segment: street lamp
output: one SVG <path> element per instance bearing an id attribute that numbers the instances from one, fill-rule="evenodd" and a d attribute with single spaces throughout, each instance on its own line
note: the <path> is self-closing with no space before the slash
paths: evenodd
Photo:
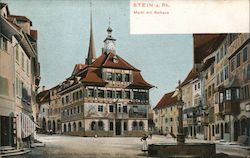
<path id="1" fill-rule="evenodd" d="M 176 91 L 177 91 L 177 98 L 178 100 L 177 105 L 179 117 L 178 118 L 179 125 L 178 128 L 177 141 L 177 145 L 181 145 L 185 143 L 185 135 L 183 131 L 183 105 L 184 103 L 182 99 L 182 90 L 180 85 L 181 83 L 180 79 L 178 82 L 178 87 Z"/>

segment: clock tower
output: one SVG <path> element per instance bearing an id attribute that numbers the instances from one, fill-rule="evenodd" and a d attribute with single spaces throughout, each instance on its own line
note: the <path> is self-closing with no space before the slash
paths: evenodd
<path id="1" fill-rule="evenodd" d="M 103 53 L 108 53 L 112 52 L 115 53 L 115 44 L 116 38 L 115 40 L 112 36 L 112 28 L 109 26 L 107 30 L 107 36 L 105 40 L 104 41 Z"/>

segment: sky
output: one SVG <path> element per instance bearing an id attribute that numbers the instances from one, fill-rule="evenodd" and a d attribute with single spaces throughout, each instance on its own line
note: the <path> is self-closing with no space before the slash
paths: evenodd
<path id="1" fill-rule="evenodd" d="M 191 69 L 193 64 L 193 40 L 191 34 L 166 34 L 134 35 L 130 34 L 130 19 L 129 10 L 130 12 L 129 0 L 115 1 L 117 0 L 92 0 L 93 20 L 93 27 L 94 39 L 97 56 L 101 56 L 101 49 L 103 46 L 103 41 L 107 35 L 106 31 L 109 25 L 109 16 L 113 33 L 113 37 L 117 39 L 116 44 L 116 53 L 121 57 L 138 69 L 140 69 L 144 79 L 155 87 L 150 90 L 150 103 L 153 108 L 165 93 L 174 90 L 178 83 L 178 80 L 184 80 L 186 76 Z M 38 47 L 39 61 L 41 65 L 41 77 L 40 88 L 45 84 L 46 89 L 51 88 L 62 82 L 71 75 L 75 64 L 84 63 L 87 56 L 88 51 L 90 28 L 90 4 L 89 0 L 24 0 L 0 0 L 3 2 L 8 3 L 10 14 L 17 15 L 23 15 L 27 17 L 32 21 L 33 29 L 38 30 Z"/>

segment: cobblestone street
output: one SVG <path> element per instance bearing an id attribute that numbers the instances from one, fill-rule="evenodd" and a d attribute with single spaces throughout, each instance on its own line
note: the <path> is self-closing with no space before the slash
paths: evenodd
<path id="1" fill-rule="evenodd" d="M 48 136 L 43 135 L 39 135 L 37 138 L 45 143 L 45 147 L 37 147 L 33 149 L 29 154 L 16 156 L 16 158 L 50 158 L 79 158 L 77 157 L 86 158 L 97 158 L 95 157 L 108 158 L 112 157 L 115 158 L 132 158 L 137 157 L 144 158 L 148 155 L 141 152 L 141 143 L 140 138 L 136 137 L 100 137 L 96 138 L 90 137 L 77 137 L 56 135 Z M 223 144 L 216 144 L 217 153 L 225 153 L 229 155 L 236 158 L 241 157 L 245 157 L 249 154 L 249 150 L 234 146 Z M 158 136 L 153 136 L 153 139 L 149 139 L 148 144 L 157 143 L 171 143 L 175 142 L 175 139 L 165 137 L 156 135 Z M 199 140 L 187 140 L 187 142 L 206 142 Z"/>

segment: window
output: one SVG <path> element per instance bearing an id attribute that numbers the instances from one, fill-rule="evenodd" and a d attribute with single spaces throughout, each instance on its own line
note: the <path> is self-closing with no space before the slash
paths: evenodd
<path id="1" fill-rule="evenodd" d="M 223 82 L 224 80 L 224 74 L 223 69 L 220 74 L 220 82 Z"/>
<path id="2" fill-rule="evenodd" d="M 70 102 L 69 101 L 69 97 L 67 95 L 66 97 L 66 103 Z"/>
<path id="3" fill-rule="evenodd" d="M 236 57 L 236 67 L 239 67 L 240 65 L 240 53 L 238 53 Z"/>
<path id="4" fill-rule="evenodd" d="M 247 61 L 248 55 L 248 50 L 246 46 L 243 50 L 243 62 Z"/>
<path id="5" fill-rule="evenodd" d="M 77 112 L 80 113 L 80 106 L 77 107 Z"/>
<path id="6" fill-rule="evenodd" d="M 231 70 L 232 72 L 235 68 L 235 58 L 232 58 L 231 61 Z"/>
<path id="7" fill-rule="evenodd" d="M 123 106 L 123 112 L 126 113 L 127 113 L 127 106 Z"/>
<path id="8" fill-rule="evenodd" d="M 44 114 L 45 110 L 44 107 L 42 111 L 43 111 Z"/>
<path id="9" fill-rule="evenodd" d="M 114 106 L 113 105 L 109 105 L 109 112 L 114 112 Z"/>
<path id="10" fill-rule="evenodd" d="M 113 122 L 111 122 L 110 121 L 109 126 L 110 131 L 113 131 Z"/>
<path id="11" fill-rule="evenodd" d="M 173 118 L 170 118 L 171 123 L 173 120 Z"/>
<path id="12" fill-rule="evenodd" d="M 220 61 L 222 59 L 224 54 L 223 49 L 223 47 L 221 47 L 220 50 Z"/>
<path id="13" fill-rule="evenodd" d="M 231 91 L 232 90 L 228 89 L 226 91 L 226 100 L 231 100 Z"/>
<path id="14" fill-rule="evenodd" d="M 116 81 L 122 81 L 122 74 L 118 73 L 116 73 Z"/>
<path id="15" fill-rule="evenodd" d="M 103 106 L 102 105 L 98 105 L 98 112 L 103 112 Z"/>
<path id="16" fill-rule="evenodd" d="M 94 89 L 88 89 L 88 97 L 94 97 Z"/>
<path id="17" fill-rule="evenodd" d="M 94 121 L 92 122 L 91 123 L 91 130 L 96 130 L 96 122 Z"/>
<path id="18" fill-rule="evenodd" d="M 127 131 L 127 122 L 124 122 L 123 126 L 124 124 L 123 128 L 124 126 L 124 131 Z"/>
<path id="19" fill-rule="evenodd" d="M 196 83 L 194 89 L 197 90 L 197 86 Z"/>
<path id="20" fill-rule="evenodd" d="M 214 74 L 214 65 L 211 65 L 210 69 L 210 73 L 211 75 Z"/>
<path id="21" fill-rule="evenodd" d="M 143 130 L 144 128 L 144 124 L 141 120 L 139 123 L 139 130 Z"/>
<path id="22" fill-rule="evenodd" d="M 227 40 L 224 44 L 224 52 L 226 56 L 227 53 Z"/>
<path id="23" fill-rule="evenodd" d="M 198 83 L 198 89 L 200 89 L 200 83 Z"/>
<path id="24" fill-rule="evenodd" d="M 61 100 L 62 104 L 64 104 L 64 98 L 63 96 Z"/>
<path id="25" fill-rule="evenodd" d="M 125 82 L 130 82 L 130 75 L 129 74 L 125 74 Z"/>
<path id="26" fill-rule="evenodd" d="M 168 121 L 168 118 L 165 118 L 165 123 L 169 122 Z"/>
<path id="27" fill-rule="evenodd" d="M 106 78 L 107 80 L 112 81 L 112 73 L 106 73 Z"/>
<path id="28" fill-rule="evenodd" d="M 98 130 L 104 130 L 104 125 L 102 121 L 98 121 Z"/>
<path id="29" fill-rule="evenodd" d="M 98 97 L 103 98 L 104 98 L 104 90 L 98 90 Z"/>
<path id="30" fill-rule="evenodd" d="M 80 98 L 83 98 L 83 92 L 80 90 L 79 92 Z"/>
<path id="31" fill-rule="evenodd" d="M 222 103 L 223 101 L 223 93 L 220 93 L 219 99 L 219 103 Z"/>
<path id="32" fill-rule="evenodd" d="M 138 130 L 138 125 L 136 121 L 135 120 L 132 124 L 132 130 Z"/>
<path id="33" fill-rule="evenodd" d="M 130 91 L 125 91 L 125 97 L 126 99 L 130 99 Z"/>
<path id="34" fill-rule="evenodd" d="M 226 66 L 224 70 L 224 78 L 225 80 L 228 79 L 228 72 L 229 74 L 228 70 L 228 66 Z"/>
<path id="35" fill-rule="evenodd" d="M 220 82 L 219 77 L 219 73 L 216 77 L 216 83 L 218 86 Z"/>
<path id="36" fill-rule="evenodd" d="M 218 63 L 220 59 L 219 58 L 219 52 L 217 52 L 216 57 L 216 63 Z"/>
<path id="37" fill-rule="evenodd" d="M 0 49 L 7 51 L 7 39 L 2 36 L 0 36 Z"/>
<path id="38" fill-rule="evenodd" d="M 120 91 L 116 91 L 116 98 L 121 99 L 122 97 L 122 92 Z"/>
<path id="39" fill-rule="evenodd" d="M 79 94 L 77 90 L 76 95 L 76 100 L 80 99 L 79 98 Z"/>
<path id="40" fill-rule="evenodd" d="M 112 98 L 112 92 L 113 91 L 109 90 L 107 92 L 107 98 Z"/>

